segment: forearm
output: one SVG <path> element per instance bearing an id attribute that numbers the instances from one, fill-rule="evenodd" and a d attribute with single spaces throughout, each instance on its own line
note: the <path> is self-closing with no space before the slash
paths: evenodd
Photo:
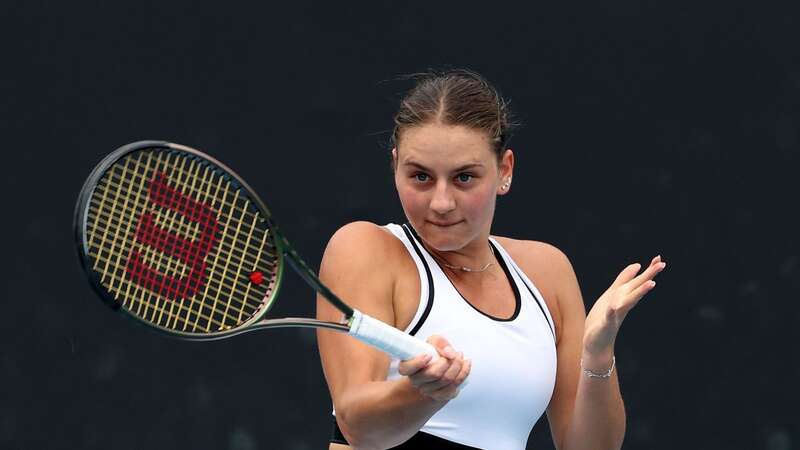
<path id="1" fill-rule="evenodd" d="M 620 392 L 616 367 L 609 378 L 590 378 L 586 374 L 581 373 L 577 389 L 576 398 L 571 420 L 564 441 L 564 450 L 601 449 L 617 449 L 621 448 L 625 432 L 625 415 L 624 406 Z M 599 355 L 583 354 L 583 366 L 594 372 L 603 372 L 611 366 L 613 351 L 609 351 Z"/>
<path id="2" fill-rule="evenodd" d="M 354 449 L 362 450 L 385 449 L 401 444 L 418 432 L 431 416 L 444 406 L 447 402 L 435 401 L 422 394 L 412 386 L 407 377 L 403 377 L 399 380 L 372 382 L 362 385 L 345 394 L 340 406 L 337 410 L 337 419 L 343 432 Z"/>

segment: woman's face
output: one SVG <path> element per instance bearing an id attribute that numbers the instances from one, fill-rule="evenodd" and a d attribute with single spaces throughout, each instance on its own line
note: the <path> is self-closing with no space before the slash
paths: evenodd
<path id="1" fill-rule="evenodd" d="M 395 162 L 395 182 L 404 211 L 411 224 L 427 244 L 440 251 L 457 251 L 474 242 L 483 244 L 489 233 L 495 208 L 496 195 L 506 193 L 500 186 L 510 177 L 513 166 L 513 153 L 507 149 L 499 165 L 486 133 L 459 125 L 447 125 L 432 123 L 407 129 L 402 132 L 398 148 L 392 151 Z"/>

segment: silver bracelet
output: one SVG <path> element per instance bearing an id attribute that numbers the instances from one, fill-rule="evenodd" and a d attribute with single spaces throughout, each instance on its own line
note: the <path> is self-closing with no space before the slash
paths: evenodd
<path id="1" fill-rule="evenodd" d="M 581 358 L 581 368 L 586 375 L 591 378 L 600 378 L 604 379 L 610 377 L 615 366 L 615 356 L 612 356 L 612 363 L 611 367 L 607 372 L 603 373 L 597 373 L 583 367 L 583 361 Z"/>

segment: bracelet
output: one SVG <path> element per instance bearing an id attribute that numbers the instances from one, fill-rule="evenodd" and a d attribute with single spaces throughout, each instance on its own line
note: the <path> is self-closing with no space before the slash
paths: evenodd
<path id="1" fill-rule="evenodd" d="M 581 358 L 581 368 L 586 375 L 591 378 L 600 378 L 604 379 L 610 377 L 615 366 L 615 356 L 612 356 L 612 363 L 611 367 L 607 372 L 603 373 L 597 373 L 583 367 L 583 361 Z"/>

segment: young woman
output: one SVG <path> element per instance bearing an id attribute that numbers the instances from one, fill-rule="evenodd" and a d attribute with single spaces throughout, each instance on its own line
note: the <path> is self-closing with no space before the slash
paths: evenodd
<path id="1" fill-rule="evenodd" d="M 323 367 L 335 408 L 335 427 L 330 449 L 481 448 L 495 450 L 522 450 L 537 419 L 546 411 L 555 445 L 559 449 L 615 449 L 621 447 L 625 430 L 625 415 L 614 364 L 614 343 L 622 321 L 633 306 L 656 285 L 652 279 L 667 265 L 657 255 L 642 273 L 639 263 L 627 266 L 586 315 L 578 283 L 569 259 L 556 247 L 542 242 L 511 239 L 490 234 L 497 196 L 510 192 L 515 154 L 506 146 L 511 126 L 505 102 L 485 79 L 467 70 L 428 74 L 406 95 L 395 118 L 392 155 L 396 187 L 408 223 L 380 226 L 366 222 L 352 222 L 336 232 L 327 246 L 320 269 L 321 281 L 358 309 L 434 345 L 441 355 L 434 363 L 424 355 L 400 362 L 345 335 L 320 331 L 318 337 Z M 339 313 L 320 298 L 317 316 L 325 320 L 338 320 Z"/>

